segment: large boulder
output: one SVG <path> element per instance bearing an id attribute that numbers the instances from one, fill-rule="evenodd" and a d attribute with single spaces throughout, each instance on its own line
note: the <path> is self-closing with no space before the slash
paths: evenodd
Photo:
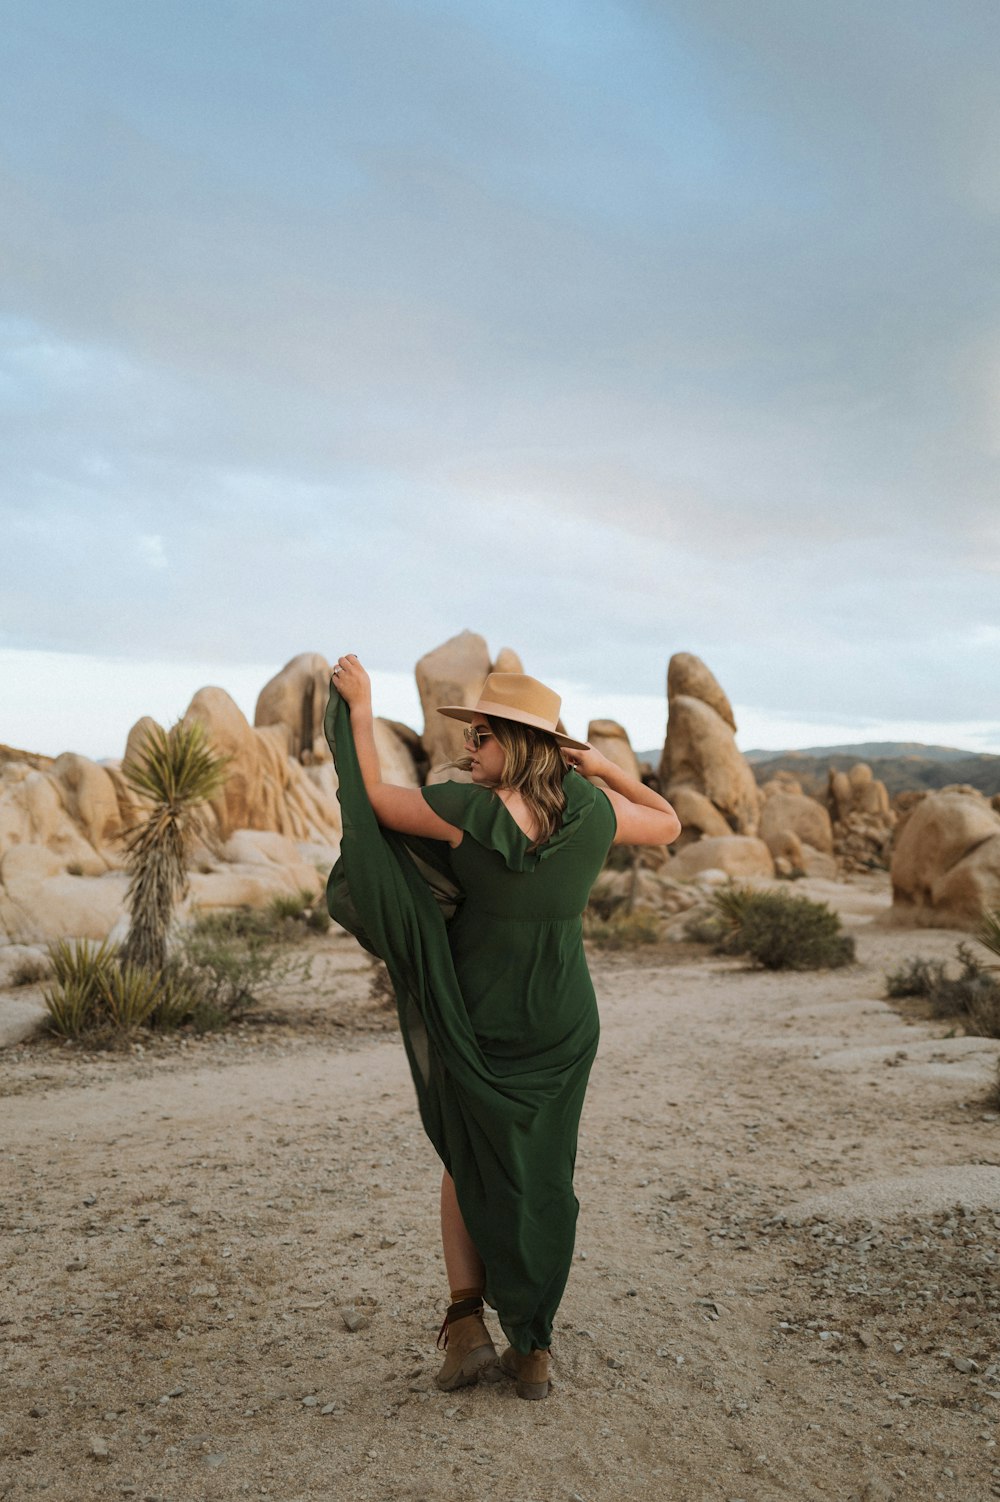
<path id="1" fill-rule="evenodd" d="M 588 742 L 629 776 L 639 780 L 639 764 L 631 745 L 627 732 L 623 726 L 612 720 L 600 719 L 590 721 L 587 736 Z"/>
<path id="2" fill-rule="evenodd" d="M 466 630 L 425 655 L 416 664 L 415 674 L 425 721 L 422 741 L 430 766 L 427 781 L 433 783 L 450 779 L 469 780 L 467 774 L 458 774 L 451 765 L 465 754 L 461 723 L 437 713 L 439 707 L 447 705 L 473 706 L 492 667 L 486 639 L 476 633 Z"/>
<path id="3" fill-rule="evenodd" d="M 669 800 L 682 824 L 681 832 L 673 847 L 676 852 L 703 837 L 729 837 L 732 832 L 731 826 L 708 797 L 694 788 L 683 784 L 671 788 Z"/>
<path id="4" fill-rule="evenodd" d="M 286 754 L 287 728 L 278 722 L 261 728 L 251 727 L 233 700 L 219 687 L 199 689 L 184 716 L 185 724 L 195 719 L 204 725 L 214 748 L 230 757 L 225 783 L 211 805 L 219 838 L 225 839 L 237 829 L 271 830 L 298 840 L 315 839 L 323 843 L 339 837 L 341 826 L 339 806 L 335 799 L 336 776 L 332 764 L 304 766 Z"/>
<path id="5" fill-rule="evenodd" d="M 788 833 L 794 834 L 800 841 L 818 851 L 833 854 L 833 830 L 828 812 L 818 801 L 804 794 L 796 780 L 787 778 L 776 778 L 768 782 L 762 790 L 763 801 L 760 818 L 759 835 L 768 845 L 774 855 L 781 853 L 776 847 Z"/>
<path id="6" fill-rule="evenodd" d="M 329 759 L 330 753 L 323 730 L 323 723 L 330 690 L 331 668 L 323 654 L 306 652 L 295 656 L 263 687 L 258 697 L 254 717 L 254 727 L 281 726 L 286 735 L 286 751 L 289 756 L 303 763 Z"/>
<path id="7" fill-rule="evenodd" d="M 1000 910 L 1000 815 L 983 795 L 971 787 L 950 787 L 926 795 L 914 806 L 897 838 L 891 864 L 894 916 L 926 926 L 976 926 L 986 910 Z"/>
<path id="8" fill-rule="evenodd" d="M 756 835 L 759 821 L 760 795 L 752 770 L 736 745 L 734 733 L 729 723 L 711 703 L 680 693 L 669 700 L 667 736 L 660 767 L 660 779 L 667 799 L 673 803 L 673 792 L 684 785 L 704 794 L 724 818 L 732 831 L 739 834 Z"/>
<path id="9" fill-rule="evenodd" d="M 715 677 L 701 659 L 690 653 L 677 653 L 672 656 L 668 665 L 667 684 L 668 705 L 673 698 L 684 697 L 697 699 L 710 707 L 735 734 L 737 727 L 730 701 Z"/>
<path id="10" fill-rule="evenodd" d="M 704 838 L 684 848 L 670 863 L 670 876 L 676 880 L 689 880 L 701 872 L 711 870 L 723 871 L 728 877 L 741 878 L 756 876 L 773 877 L 775 873 L 774 861 L 765 842 L 751 836 L 730 835 L 725 837 Z"/>
<path id="11" fill-rule="evenodd" d="M 399 723 L 378 717 L 374 722 L 374 734 L 382 778 L 385 782 L 406 787 L 417 788 L 421 787 L 420 764 L 417 759 L 419 744 L 415 733 Z"/>

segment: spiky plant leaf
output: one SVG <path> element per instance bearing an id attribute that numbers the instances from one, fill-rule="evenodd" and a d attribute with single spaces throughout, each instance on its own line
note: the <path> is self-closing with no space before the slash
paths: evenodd
<path id="1" fill-rule="evenodd" d="M 122 765 L 122 774 L 136 792 L 155 803 L 175 808 L 192 807 L 209 800 L 222 788 L 230 758 L 215 751 L 210 744 L 205 727 L 201 722 L 193 721 L 188 724 L 179 723 L 167 730 L 155 725 L 149 732 L 138 755 Z"/>
<path id="2" fill-rule="evenodd" d="M 987 911 L 976 934 L 978 941 L 994 954 L 1000 956 L 1000 911 Z"/>
<path id="3" fill-rule="evenodd" d="M 112 968 L 103 981 L 102 998 L 105 1011 L 110 1022 L 117 1031 L 128 1031 L 146 1023 L 157 1005 L 161 987 L 161 975 L 132 964 Z"/>
<path id="4" fill-rule="evenodd" d="M 78 978 L 71 978 L 43 992 L 43 1001 L 49 1016 L 48 1027 L 62 1037 L 77 1038 L 95 1026 L 98 1016 L 99 1002 L 91 985 Z"/>

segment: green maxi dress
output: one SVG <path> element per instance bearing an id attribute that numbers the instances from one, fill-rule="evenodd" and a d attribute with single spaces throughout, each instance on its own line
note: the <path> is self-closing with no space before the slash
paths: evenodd
<path id="1" fill-rule="evenodd" d="M 564 777 L 566 805 L 560 830 L 535 852 L 499 798 L 486 787 L 450 782 L 424 788 L 423 797 L 436 813 L 465 832 L 460 846 L 396 834 L 379 826 L 363 787 L 346 704 L 332 686 L 324 727 L 337 766 L 343 825 L 342 853 L 327 883 L 330 914 L 386 963 L 396 993 L 400 1025 L 425 1130 L 453 1180 L 465 1223 L 486 1267 L 485 1293 L 513 1347 L 523 1352 L 550 1346 L 553 1319 L 569 1275 L 579 1206 L 572 1187 L 579 1119 L 599 1033 L 598 1011 L 582 945 L 582 911 L 617 829 L 608 797 L 572 769 Z"/>

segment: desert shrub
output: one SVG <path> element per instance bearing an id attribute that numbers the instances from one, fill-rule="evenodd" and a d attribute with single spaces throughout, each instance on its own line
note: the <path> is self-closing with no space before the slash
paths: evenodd
<path id="1" fill-rule="evenodd" d="M 41 959 L 29 956 L 22 960 L 15 968 L 10 978 L 9 984 L 11 988 L 18 988 L 36 984 L 49 979 L 52 973 L 51 964 Z"/>
<path id="2" fill-rule="evenodd" d="M 605 919 L 595 915 L 587 914 L 584 920 L 584 935 L 599 947 L 617 950 L 657 942 L 660 937 L 660 924 L 656 914 L 646 909 L 636 909 L 630 912 L 618 910 Z"/>
<path id="3" fill-rule="evenodd" d="M 927 997 L 935 986 L 943 980 L 945 975 L 945 967 L 943 963 L 917 957 L 905 962 L 897 969 L 886 974 L 886 998 L 919 997 Z"/>
<path id="4" fill-rule="evenodd" d="M 1000 911 L 988 911 L 984 915 L 976 936 L 979 942 L 994 954 L 1000 956 Z"/>
<path id="5" fill-rule="evenodd" d="M 285 912 L 242 908 L 198 915 L 192 925 L 180 934 L 175 951 L 165 968 L 163 994 L 151 1017 L 151 1025 L 165 1031 L 189 1024 L 197 1031 L 217 1030 L 239 1020 L 259 1004 L 282 981 L 293 975 L 307 976 L 310 961 L 295 958 L 282 941 L 296 938 L 305 928 Z"/>
<path id="6" fill-rule="evenodd" d="M 95 1027 L 97 1019 L 94 995 L 86 982 L 72 980 L 54 987 L 44 993 L 44 1003 L 49 1015 L 48 1025 L 50 1030 L 66 1038 L 77 1038 Z"/>
<path id="7" fill-rule="evenodd" d="M 957 945 L 956 956 L 960 967 L 958 975 L 949 975 L 945 963 L 915 958 L 886 976 L 886 993 L 887 997 L 920 996 L 926 999 L 934 1017 L 959 1019 L 967 1033 L 1000 1038 L 1000 982 L 979 960 L 967 943 Z"/>
<path id="8" fill-rule="evenodd" d="M 702 924 L 702 930 L 718 936 L 710 939 L 717 953 L 747 955 L 758 964 L 769 969 L 803 969 L 836 968 L 853 961 L 855 952 L 854 940 L 842 933 L 839 918 L 827 905 L 783 892 L 761 891 L 732 884 L 716 889 L 711 898 L 712 911 Z"/>
<path id="9" fill-rule="evenodd" d="M 304 919 L 316 900 L 313 893 L 306 889 L 302 889 L 296 894 L 279 894 L 273 898 L 267 910 L 277 921 L 285 918 Z"/>
<path id="10" fill-rule="evenodd" d="M 719 946 L 727 932 L 727 926 L 721 915 L 712 907 L 698 906 L 690 911 L 684 924 L 683 931 L 686 938 L 694 942 L 705 944 L 714 947 Z"/>
<path id="11" fill-rule="evenodd" d="M 146 1024 L 157 1003 L 161 986 L 161 975 L 127 962 L 120 966 L 113 966 L 104 977 L 101 990 L 101 1007 L 111 1030 L 117 1033 L 126 1033 Z"/>
<path id="12" fill-rule="evenodd" d="M 967 1032 L 983 1036 L 1000 1037 L 1000 984 L 978 960 L 971 948 L 966 943 L 959 943 L 956 954 L 961 966 L 958 976 L 953 978 L 943 974 L 926 995 L 934 1015 L 941 1017 L 955 1017 L 961 1020 Z"/>
<path id="13" fill-rule="evenodd" d="M 65 1037 L 76 1038 L 86 1037 L 95 1043 L 108 1042 L 131 1033 L 148 1022 L 157 1002 L 161 986 L 161 975 L 131 964 L 121 964 L 117 949 L 105 941 L 99 945 L 85 940 L 72 942 L 63 940 L 48 946 L 55 984 L 43 994 L 51 1030 Z"/>
<path id="14" fill-rule="evenodd" d="M 316 905 L 306 914 L 306 922 L 309 929 L 318 933 L 325 933 L 329 930 L 332 921 L 329 913 L 323 905 Z"/>

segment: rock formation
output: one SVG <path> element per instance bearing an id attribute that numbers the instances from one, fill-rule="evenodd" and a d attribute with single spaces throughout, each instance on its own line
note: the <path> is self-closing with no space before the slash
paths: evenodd
<path id="1" fill-rule="evenodd" d="M 523 673 L 524 669 L 518 655 L 510 648 L 502 648 L 492 663 L 485 638 L 467 629 L 422 657 L 416 665 L 416 679 L 424 716 L 423 749 L 429 765 L 426 781 L 432 783 L 448 780 L 468 780 L 468 774 L 457 772 L 452 764 L 465 755 L 462 723 L 437 714 L 437 709 L 444 705 L 473 705 L 478 698 L 484 682 L 490 671 Z"/>
<path id="2" fill-rule="evenodd" d="M 739 879 L 758 876 L 773 877 L 775 873 L 775 864 L 768 847 L 763 840 L 751 836 L 731 835 L 703 838 L 684 847 L 670 864 L 670 875 L 677 879 L 686 880 L 709 870 L 722 872 L 728 877 Z"/>
<path id="3" fill-rule="evenodd" d="M 763 786 L 759 834 L 771 851 L 777 873 L 786 876 L 803 873 L 814 876 L 832 877 L 836 875 L 836 863 L 833 856 L 833 833 L 830 818 L 822 804 L 805 794 L 798 780 L 787 773 L 779 773 Z"/>
<path id="4" fill-rule="evenodd" d="M 331 759 L 323 731 L 323 722 L 329 694 L 331 668 L 325 657 L 318 653 L 302 653 L 289 661 L 263 688 L 258 696 L 254 718 L 255 727 L 282 726 L 286 737 L 286 755 L 306 764 Z"/>
<path id="5" fill-rule="evenodd" d="M 830 770 L 826 801 L 832 820 L 834 851 L 843 869 L 861 871 L 887 867 L 896 819 L 885 785 L 875 777 L 869 765 L 860 761 L 847 772 Z"/>
<path id="6" fill-rule="evenodd" d="M 761 797 L 750 766 L 735 745 L 735 719 L 727 697 L 705 664 L 693 654 L 681 653 L 671 657 L 667 675 L 668 727 L 659 773 L 665 797 L 676 807 L 683 823 L 682 803 L 688 816 L 678 849 L 703 835 L 713 837 L 721 833 L 716 815 L 725 822 L 727 833 L 756 836 L 759 824 Z"/>
<path id="7" fill-rule="evenodd" d="M 68 752 L 40 770 L 26 762 L 9 761 L 0 766 L 0 928 L 13 942 L 36 943 L 67 935 L 102 939 L 125 919 L 122 833 L 134 823 L 141 805 L 127 785 L 119 765 L 102 765 Z M 208 813 L 213 840 L 195 853 L 191 900 L 205 906 L 260 904 L 276 894 L 320 885 L 319 865 L 329 866 L 339 846 L 340 818 L 333 761 L 306 766 L 287 756 L 286 728 L 279 723 L 254 730 L 224 690 L 206 687 L 195 695 L 184 718 L 203 721 L 213 746 L 233 757 L 225 786 Z M 136 757 L 155 722 L 146 717 L 131 728 L 127 742 L 126 758 Z"/>
<path id="8" fill-rule="evenodd" d="M 894 917 L 926 926 L 976 927 L 985 910 L 1000 910 L 1000 815 L 980 792 L 963 784 L 928 793 L 911 809 L 894 845 L 891 866 Z"/>
<path id="9" fill-rule="evenodd" d="M 606 719 L 590 721 L 586 738 L 590 744 L 631 777 L 639 779 L 639 765 L 626 730 L 618 722 Z"/>

